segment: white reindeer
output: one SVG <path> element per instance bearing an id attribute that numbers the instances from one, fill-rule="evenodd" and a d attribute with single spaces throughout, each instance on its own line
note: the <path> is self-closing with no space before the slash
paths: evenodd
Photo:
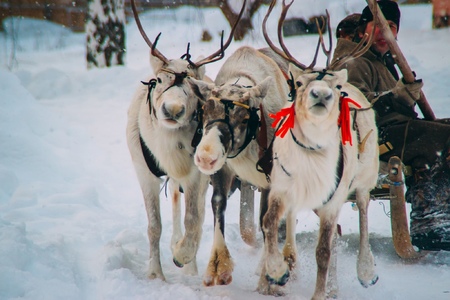
<path id="1" fill-rule="evenodd" d="M 257 288 L 260 293 L 276 295 L 282 294 L 281 288 L 287 281 L 296 261 L 295 224 L 296 213 L 303 209 L 314 209 L 320 218 L 319 240 L 316 250 L 317 271 L 316 286 L 312 299 L 324 299 L 327 295 L 327 279 L 333 285 L 328 287 L 329 297 L 336 297 L 336 278 L 326 278 L 336 275 L 334 270 L 329 269 L 330 261 L 333 251 L 333 244 L 340 210 L 351 192 L 355 192 L 360 215 L 360 246 L 357 265 L 358 277 L 362 285 L 366 287 L 375 283 L 378 278 L 374 271 L 374 259 L 369 246 L 367 211 L 369 203 L 369 192 L 376 184 L 379 162 L 378 157 L 377 130 L 373 111 L 368 101 L 358 89 L 347 83 L 347 70 L 333 71 L 338 65 L 333 65 L 324 70 L 312 70 L 316 60 L 308 67 L 295 60 L 289 53 L 280 35 L 279 40 L 284 52 L 279 49 L 270 41 L 265 28 L 265 23 L 276 1 L 273 1 L 263 23 L 264 36 L 272 49 L 291 61 L 290 71 L 295 85 L 292 91 L 296 96 L 293 102 L 275 116 L 280 125 L 273 147 L 273 168 L 271 174 L 271 190 L 269 196 L 269 208 L 263 219 L 263 229 L 265 236 L 265 247 L 263 255 L 263 269 Z M 279 220 L 285 213 L 287 217 L 287 236 L 282 255 L 278 249 L 277 238 L 277 228 Z M 278 25 L 280 29 L 291 3 L 287 6 L 283 0 L 283 9 Z M 356 57 L 366 51 L 366 47 L 358 52 L 354 51 L 348 58 Z M 321 36 L 322 47 L 326 51 Z"/>
<path id="2" fill-rule="evenodd" d="M 218 280 L 223 283 L 223 278 L 230 278 L 233 270 L 233 264 L 224 239 L 224 216 L 229 185 L 226 180 L 228 172 L 233 172 L 241 179 L 261 189 L 261 216 L 265 211 L 267 204 L 267 197 L 270 186 L 264 173 L 258 171 L 256 165 L 262 154 L 267 147 L 266 143 L 272 139 L 275 130 L 270 126 L 269 114 L 274 113 L 282 108 L 287 101 L 289 91 L 286 79 L 281 70 L 283 62 L 279 60 L 280 68 L 274 60 L 263 54 L 267 49 L 261 51 L 245 46 L 238 49 L 227 59 L 218 73 L 214 84 L 210 84 L 200 81 L 191 79 L 192 84 L 208 99 L 203 106 L 203 136 L 196 149 L 194 161 L 202 173 L 210 175 L 213 182 L 222 182 L 222 189 L 214 190 L 212 206 L 216 218 L 213 248 L 204 281 L 208 285 L 213 284 Z"/>
<path id="3" fill-rule="evenodd" d="M 160 254 L 161 220 L 159 195 L 162 175 L 168 175 L 173 205 L 173 225 L 174 229 L 171 242 L 174 263 L 180 267 L 186 266 L 186 273 L 191 274 L 197 274 L 196 254 L 200 243 L 204 218 L 205 196 L 209 181 L 209 176 L 202 174 L 194 164 L 193 159 L 194 149 L 191 145 L 197 127 L 196 114 L 203 101 L 191 88 L 185 78 L 204 79 L 205 71 L 204 65 L 222 58 L 225 50 L 230 44 L 237 22 L 232 29 L 228 41 L 215 53 L 195 63 L 191 61 L 189 52 L 179 59 L 169 60 L 160 52 L 156 48 L 157 38 L 155 42 L 151 43 L 143 30 L 138 17 L 134 1 L 132 0 L 131 4 L 139 30 L 151 49 L 150 61 L 155 77 L 150 77 L 147 86 L 141 86 L 136 92 L 128 111 L 128 122 L 126 132 L 128 145 L 143 195 L 148 219 L 148 234 L 150 245 L 150 259 L 148 271 L 148 277 L 152 279 L 157 278 L 166 280 L 161 267 Z M 184 198 L 186 202 L 186 209 L 184 222 L 185 232 L 183 236 L 181 227 L 180 188 L 184 193 Z M 239 19 L 242 15 L 242 9 Z"/>

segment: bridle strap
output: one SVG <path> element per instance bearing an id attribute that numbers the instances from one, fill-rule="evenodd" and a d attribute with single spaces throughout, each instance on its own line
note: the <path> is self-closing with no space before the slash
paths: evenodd
<path id="1" fill-rule="evenodd" d="M 299 146 L 305 149 L 309 150 L 313 150 L 313 151 L 322 149 L 320 145 L 316 145 L 318 146 L 314 148 L 315 147 L 307 146 L 305 145 L 298 140 L 293 133 L 291 129 L 290 131 L 291 135 L 294 142 Z"/>
<path id="2" fill-rule="evenodd" d="M 260 120 L 261 118 L 260 130 L 258 138 L 258 142 L 260 146 L 259 157 L 260 158 L 262 157 L 264 153 L 267 148 L 267 127 L 266 125 L 264 112 L 262 104 L 260 104 L 260 116 L 261 114 Z"/>
<path id="3" fill-rule="evenodd" d="M 161 67 L 160 72 L 164 72 L 169 73 L 175 75 L 175 78 L 172 84 L 163 91 L 160 95 L 160 96 L 172 87 L 181 85 L 184 79 L 188 77 L 193 76 L 193 74 L 189 74 L 187 71 L 181 72 L 176 72 L 166 68 L 162 68 Z M 153 106 L 152 105 L 152 98 L 153 92 L 156 87 L 157 83 L 157 81 L 154 77 L 147 82 L 142 81 L 140 82 L 148 87 L 147 100 L 147 102 L 149 106 L 149 112 L 150 114 L 154 114 L 155 119 L 157 119 L 156 112 Z"/>
<path id="4" fill-rule="evenodd" d="M 156 112 L 153 107 L 152 104 L 152 98 L 153 90 L 155 89 L 157 81 L 153 78 L 154 79 L 151 79 L 147 82 L 141 81 L 142 84 L 147 86 L 148 90 L 147 95 L 147 103 L 149 107 L 149 114 L 151 115 L 153 111 L 153 113 L 156 119 Z"/>
<path id="5" fill-rule="evenodd" d="M 238 156 L 248 145 L 256 136 L 257 129 L 260 125 L 260 120 L 257 114 L 258 109 L 250 107 L 250 106 L 240 102 L 212 97 L 208 100 L 220 101 L 224 105 L 225 115 L 224 119 L 215 119 L 210 121 L 206 124 L 205 128 L 213 124 L 218 122 L 222 122 L 226 124 L 230 133 L 231 137 L 231 150 L 233 150 L 235 145 L 234 132 L 233 128 L 229 121 L 229 109 L 235 106 L 239 106 L 247 110 L 249 114 L 249 117 L 245 139 L 243 145 L 238 149 L 236 154 L 226 158 L 234 158 Z"/>

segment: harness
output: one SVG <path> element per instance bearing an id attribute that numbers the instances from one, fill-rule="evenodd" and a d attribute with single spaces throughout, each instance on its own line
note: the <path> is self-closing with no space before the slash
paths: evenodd
<path id="1" fill-rule="evenodd" d="M 175 86 L 179 86 L 182 84 L 184 79 L 192 75 L 185 71 L 181 72 L 176 72 L 172 70 L 165 68 L 163 68 L 159 71 L 169 73 L 175 75 L 175 77 L 172 83 L 162 92 L 160 96 L 164 93 L 171 88 Z M 140 82 L 148 87 L 147 99 L 147 103 L 149 106 L 149 113 L 154 115 L 155 119 L 157 119 L 156 112 L 153 106 L 152 105 L 152 100 L 153 92 L 156 87 L 158 80 L 154 78 L 153 78 L 148 81 L 149 82 L 142 81 Z"/>
<path id="2" fill-rule="evenodd" d="M 273 148 L 273 141 L 277 135 L 283 136 L 289 130 L 292 138 L 296 145 L 308 151 L 318 151 L 323 148 L 319 145 L 314 147 L 305 145 L 296 138 L 291 129 L 294 125 L 293 120 L 293 116 L 295 113 L 294 104 L 289 108 L 285 108 L 270 117 L 277 119 L 272 126 L 276 126 L 278 121 L 278 125 L 274 137 L 264 155 L 257 163 L 257 170 L 265 173 L 268 182 L 270 182 L 270 175 L 273 164 L 272 156 Z M 338 179 L 334 190 L 329 196 L 327 200 L 322 203 L 325 204 L 331 199 L 339 185 L 343 174 L 344 166 L 343 152 L 344 134 L 350 137 L 350 144 L 351 140 L 350 126 L 357 132 L 358 144 L 360 140 L 360 134 L 357 126 L 356 119 L 357 111 L 370 109 L 373 107 L 365 108 L 352 108 L 348 107 L 347 103 L 352 102 L 357 105 L 353 100 L 344 97 L 349 95 L 343 91 L 341 91 L 339 108 L 341 112 L 338 122 L 338 127 L 342 130 L 341 126 L 346 126 L 346 133 L 342 132 L 343 138 L 339 149 L 340 153 L 336 168 L 336 175 Z M 296 98 L 296 90 L 292 73 L 291 72 L 288 82 L 290 89 L 289 97 L 291 97 L 290 102 L 294 102 Z M 280 162 L 277 153 L 274 153 L 273 158 L 274 159 L 278 160 L 280 168 L 288 177 L 292 176 L 285 166 Z M 326 70 L 321 71 L 317 71 L 318 74 L 315 80 L 321 80 L 327 75 L 334 76 L 334 75 L 326 72 Z M 350 125 L 350 113 L 353 112 L 353 123 Z M 368 136 L 372 132 L 369 132 L 362 143 L 364 143 Z M 288 119 L 289 121 L 288 129 L 285 124 Z M 336 88 L 340 90 L 343 86 L 336 86 Z M 343 116 L 342 112 L 343 108 L 346 116 Z M 360 149 L 364 147 L 364 145 L 360 145 Z M 358 152 L 358 159 L 359 157 L 359 151 Z"/>
<path id="3" fill-rule="evenodd" d="M 338 180 L 337 181 L 333 190 L 325 201 L 321 201 L 323 205 L 327 204 L 331 199 L 336 191 L 341 181 L 344 169 L 344 165 L 343 150 L 342 144 L 341 142 L 339 149 L 339 157 L 338 161 L 336 165 L 336 176 Z M 289 177 L 293 176 L 292 175 L 280 161 L 277 155 L 277 153 L 275 153 L 273 159 L 278 161 L 280 167 L 285 174 Z M 320 148 L 312 149 L 314 148 L 307 148 L 303 147 L 304 149 L 313 151 L 320 150 Z"/>
<path id="4" fill-rule="evenodd" d="M 141 135 L 140 136 L 140 143 L 142 152 L 146 163 L 150 171 L 157 177 L 161 177 L 167 175 L 165 171 L 160 168 L 157 160 L 146 145 Z M 157 120 L 156 112 L 152 104 L 153 93 L 158 83 L 158 79 L 152 78 L 147 82 L 141 81 L 142 84 L 146 85 L 148 89 L 147 96 L 147 103 L 149 107 L 149 114 L 152 115 Z M 159 71 L 169 73 L 175 75 L 173 82 L 162 92 L 160 96 L 164 93 L 171 88 L 175 86 L 180 86 L 183 82 L 184 79 L 192 75 L 185 71 L 183 72 L 176 72 L 166 68 L 163 68 Z M 197 111 L 194 111 L 192 118 L 192 120 L 198 119 L 197 115 Z M 197 110 L 201 107 L 199 102 Z"/>
<path id="5" fill-rule="evenodd" d="M 210 121 L 205 125 L 205 129 L 206 128 L 216 123 L 220 122 L 226 124 L 231 137 L 231 150 L 233 150 L 235 146 L 234 130 L 230 122 L 230 110 L 234 109 L 237 106 L 241 107 L 247 110 L 249 116 L 247 120 L 247 128 L 244 142 L 241 147 L 238 148 L 236 154 L 231 156 L 227 156 L 227 158 L 234 158 L 238 156 L 248 145 L 252 140 L 256 138 L 258 129 L 261 125 L 260 119 L 257 112 L 258 112 L 259 108 L 255 108 L 240 102 L 236 101 L 211 97 L 208 101 L 210 100 L 214 101 L 218 101 L 224 105 L 224 118 L 216 119 Z M 202 120 L 199 120 L 199 124 L 198 126 L 191 145 L 195 148 L 199 143 L 201 139 L 202 131 Z M 200 109 L 197 116 L 201 118 L 203 117 L 203 109 Z"/>

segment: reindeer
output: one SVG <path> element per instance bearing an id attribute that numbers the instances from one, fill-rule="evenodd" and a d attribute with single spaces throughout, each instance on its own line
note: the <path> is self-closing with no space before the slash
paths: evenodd
<path id="1" fill-rule="evenodd" d="M 285 285 L 296 263 L 297 253 L 295 238 L 295 218 L 298 211 L 304 209 L 314 209 L 320 219 L 320 227 L 318 244 L 316 249 L 317 273 L 315 292 L 312 299 L 325 299 L 328 287 L 328 297 L 335 297 L 337 292 L 335 269 L 330 269 L 331 256 L 335 255 L 333 248 L 338 216 L 341 208 L 350 193 L 355 192 L 360 218 L 360 245 L 357 264 L 357 272 L 360 283 L 365 287 L 375 284 L 378 278 L 374 270 L 374 259 L 369 246 L 367 211 L 370 199 L 369 192 L 376 184 L 379 163 L 378 158 L 377 131 L 373 110 L 367 100 L 359 90 L 347 82 L 347 70 L 334 71 L 347 61 L 363 54 L 370 45 L 363 47 L 363 43 L 367 41 L 367 35 L 352 53 L 329 66 L 329 56 L 332 48 L 330 35 L 330 49 L 325 49 L 321 32 L 313 63 L 307 66 L 297 61 L 289 52 L 282 39 L 281 30 L 286 14 L 293 1 L 286 5 L 284 0 L 278 27 L 278 37 L 282 50 L 278 48 L 271 42 L 266 30 L 266 22 L 276 2 L 272 2 L 263 22 L 263 34 L 270 47 L 291 62 L 289 71 L 292 75 L 292 85 L 293 103 L 289 103 L 283 110 L 273 115 L 277 128 L 276 137 L 273 143 L 273 167 L 270 175 L 271 187 L 267 212 L 264 217 L 262 226 L 265 239 L 262 270 L 257 289 L 262 294 L 278 295 L 283 293 L 281 286 Z M 287 214 L 287 238 L 282 253 L 278 250 L 277 237 L 277 226 L 283 214 Z M 320 43 L 328 58 L 326 69 L 314 69 Z M 328 30 L 330 28 L 328 15 Z"/>
<path id="2" fill-rule="evenodd" d="M 204 281 L 206 285 L 212 284 L 219 279 L 231 277 L 233 266 L 232 260 L 224 239 L 224 229 L 226 202 L 230 184 L 227 180 L 231 173 L 236 174 L 238 178 L 251 184 L 261 189 L 261 215 L 267 207 L 267 197 L 270 187 L 264 173 L 257 170 L 256 165 L 262 154 L 267 147 L 266 142 L 272 139 L 274 131 L 268 122 L 270 113 L 274 113 L 284 106 L 289 92 L 285 77 L 280 68 L 284 64 L 280 59 L 279 64 L 264 54 L 268 49 L 257 50 L 251 47 L 245 46 L 240 48 L 227 59 L 218 73 L 214 84 L 208 83 L 190 78 L 192 85 L 207 99 L 203 107 L 202 119 L 203 123 L 203 136 L 196 149 L 194 159 L 196 165 L 202 173 L 210 175 L 212 182 L 222 182 L 221 189 L 214 189 L 212 204 L 215 217 L 215 232 L 212 252 Z"/>
<path id="3" fill-rule="evenodd" d="M 186 273 L 194 275 L 198 273 L 196 255 L 201 238 L 204 215 L 205 197 L 210 177 L 200 173 L 193 160 L 194 149 L 191 144 L 197 127 L 197 111 L 204 101 L 191 88 L 187 82 L 187 78 L 205 79 L 205 65 L 223 58 L 225 49 L 230 45 L 237 22 L 233 27 L 227 42 L 223 45 L 223 35 L 220 49 L 209 56 L 196 62 L 191 61 L 189 51 L 179 59 L 168 60 L 156 47 L 158 36 L 154 43 L 150 42 L 141 25 L 134 2 L 131 0 L 132 8 L 138 28 L 151 50 L 150 60 L 155 76 L 149 78 L 148 82 L 137 90 L 129 108 L 126 133 L 128 146 L 144 198 L 148 221 L 148 235 L 150 246 L 150 259 L 148 273 L 150 279 L 158 278 L 165 280 L 160 261 L 160 240 L 162 228 L 161 223 L 159 194 L 161 181 L 160 177 L 166 175 L 170 179 L 169 184 L 173 205 L 173 232 L 171 243 L 174 263 L 179 267 L 185 266 Z M 184 223 L 185 231 L 183 236 L 181 227 L 180 190 L 184 192 L 186 207 Z M 242 15 L 242 8 L 238 21 Z"/>

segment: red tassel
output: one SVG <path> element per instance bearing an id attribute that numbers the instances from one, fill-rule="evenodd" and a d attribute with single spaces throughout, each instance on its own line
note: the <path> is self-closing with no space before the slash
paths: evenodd
<path id="1" fill-rule="evenodd" d="M 272 123 L 272 127 L 275 128 L 279 122 L 283 120 L 285 116 L 286 117 L 284 121 L 276 132 L 275 135 L 281 137 L 282 139 L 285 135 L 289 130 L 289 129 L 294 127 L 294 121 L 295 111 L 294 106 L 294 102 L 291 107 L 281 109 L 281 111 L 280 111 L 275 114 L 269 114 L 269 116 L 276 120 Z"/>
<path id="2" fill-rule="evenodd" d="M 338 120 L 338 124 L 341 128 L 341 132 L 342 142 L 345 146 L 346 142 L 349 142 L 351 146 L 352 144 L 352 137 L 350 129 L 351 124 L 349 103 L 351 103 L 357 107 L 357 108 L 361 108 L 361 107 L 358 103 L 353 100 L 349 98 L 347 98 L 341 97 L 340 102 L 341 107 L 340 110 L 340 114 Z"/>

